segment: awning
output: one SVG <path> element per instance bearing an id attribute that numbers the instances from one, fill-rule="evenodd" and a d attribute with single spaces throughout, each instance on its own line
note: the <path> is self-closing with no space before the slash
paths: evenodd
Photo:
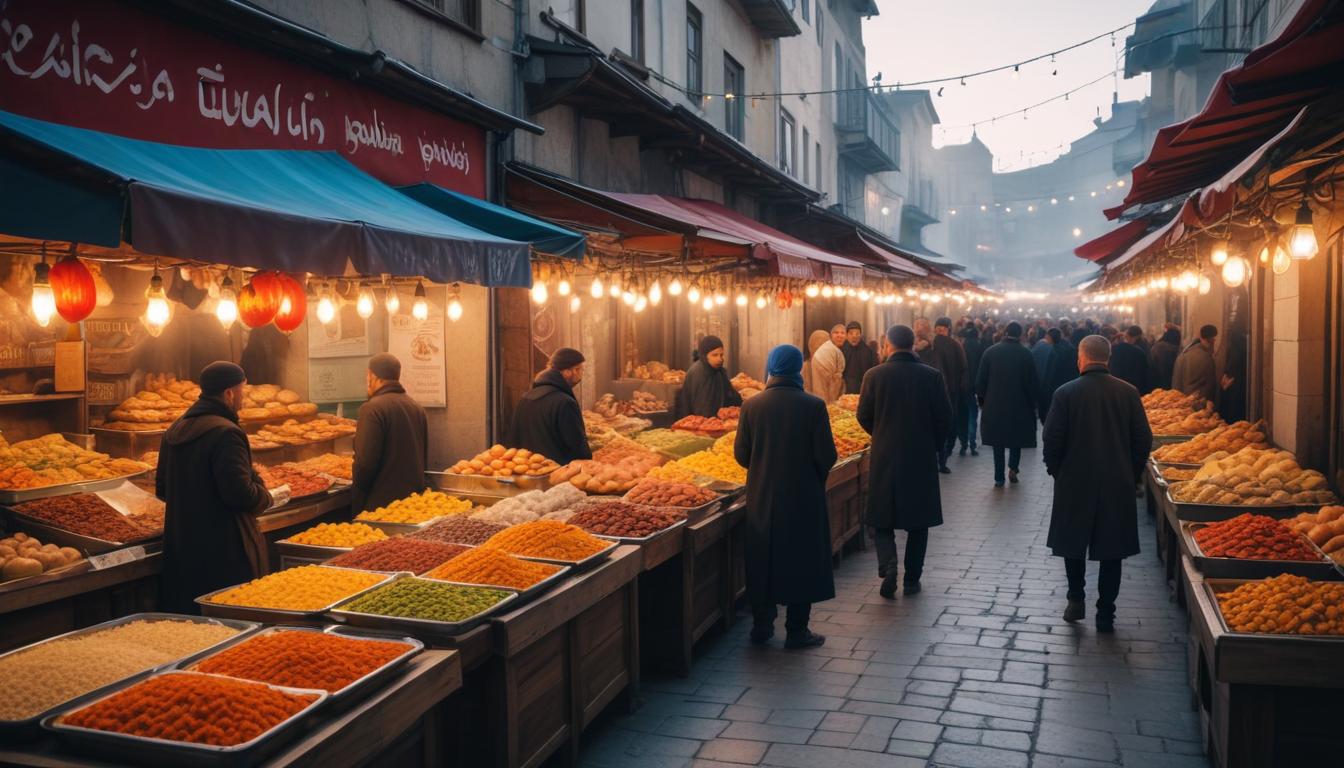
<path id="1" fill-rule="evenodd" d="M 83 235 L 83 241 L 114 247 L 124 241 L 143 253 L 245 267 L 259 266 L 332 275 L 348 273 L 422 276 L 437 282 L 469 282 L 495 286 L 529 286 L 531 281 L 529 244 L 492 235 L 431 210 L 364 173 L 334 153 L 273 150 L 219 150 L 146 142 L 0 112 L 1 151 L 10 162 L 29 168 L 37 190 L 6 184 L 0 189 L 0 232 L 38 239 L 68 240 Z M 80 228 L 66 226 L 73 202 L 62 202 L 55 192 L 67 184 L 80 185 L 99 199 L 101 212 L 80 211 Z"/>
<path id="2" fill-rule="evenodd" d="M 1149 217 L 1143 217 L 1126 223 L 1119 227 L 1081 245 L 1074 249 L 1074 253 L 1079 257 L 1090 261 L 1099 262 L 1134 243 L 1146 232 L 1150 221 Z"/>
<path id="3" fill-rule="evenodd" d="M 1162 200 L 1193 190 L 1218 178 L 1268 138 L 1279 132 L 1304 106 L 1344 84 L 1344 4 L 1334 0 L 1307 0 L 1281 34 L 1274 40 L 1256 49 L 1238 66 L 1223 73 L 1216 82 L 1202 111 L 1191 119 L 1160 129 L 1147 159 L 1133 169 L 1131 188 L 1122 204 L 1104 211 L 1113 220 L 1135 205 Z"/>
<path id="4" fill-rule="evenodd" d="M 584 235 L 555 225 L 520 212 L 428 183 L 422 183 L 397 189 L 420 203 L 479 230 L 510 240 L 529 242 L 537 250 L 545 253 L 578 259 L 584 255 L 586 239 Z"/>
<path id="5" fill-rule="evenodd" d="M 919 277 L 924 277 L 930 274 L 929 270 L 924 268 L 905 256 L 899 254 L 871 240 L 860 232 L 856 232 L 855 237 L 856 241 L 866 249 L 884 262 L 886 266 L 890 267 L 893 271 Z"/>

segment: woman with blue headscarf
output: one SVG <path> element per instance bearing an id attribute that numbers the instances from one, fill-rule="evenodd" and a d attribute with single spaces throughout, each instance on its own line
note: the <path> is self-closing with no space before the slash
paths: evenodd
<path id="1" fill-rule="evenodd" d="M 743 404 L 734 448 L 736 461 L 747 470 L 745 559 L 747 596 L 753 611 L 752 643 L 766 644 L 773 635 L 778 604 L 787 605 L 785 648 L 807 648 L 821 645 L 826 638 L 808 629 L 811 603 L 834 598 L 831 543 L 825 491 L 826 480 L 837 458 L 825 402 L 803 390 L 802 352 L 789 344 L 775 347 L 768 356 L 766 389 Z"/>

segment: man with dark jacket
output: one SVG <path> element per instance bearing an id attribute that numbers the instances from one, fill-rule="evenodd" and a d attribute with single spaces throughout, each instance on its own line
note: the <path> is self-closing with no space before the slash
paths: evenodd
<path id="1" fill-rule="evenodd" d="M 1134 488 L 1141 475 L 1151 447 L 1151 431 L 1136 388 L 1108 374 L 1109 342 L 1097 335 L 1083 339 L 1079 352 L 1080 377 L 1057 390 L 1043 433 L 1043 456 L 1048 473 L 1055 479 L 1052 513 L 1047 542 L 1054 555 L 1064 558 L 1069 588 L 1064 620 L 1077 621 L 1085 617 L 1085 558 L 1100 561 L 1096 624 L 1099 633 L 1114 630 L 1115 601 L 1119 591 L 1122 559 L 1140 552 Z"/>
<path id="2" fill-rule="evenodd" d="M 1188 394 L 1196 394 L 1211 402 L 1215 402 L 1219 385 L 1216 374 L 1216 365 L 1214 355 L 1216 345 L 1217 329 L 1214 325 L 1205 325 L 1200 328 L 1198 339 L 1190 344 L 1177 359 L 1173 370 L 1172 381 L 1172 389 Z"/>
<path id="3" fill-rule="evenodd" d="M 1054 391 L 1067 382 L 1078 377 L 1076 350 L 1064 336 L 1060 328 L 1051 328 L 1047 330 L 1046 341 L 1051 351 L 1047 362 L 1045 375 L 1041 382 L 1041 389 L 1038 405 L 1038 411 L 1042 424 L 1047 417 L 1049 407 Z"/>
<path id="4" fill-rule="evenodd" d="M 1147 355 L 1139 345 L 1142 339 L 1142 329 L 1137 325 L 1130 325 L 1111 350 L 1110 370 L 1112 375 L 1131 384 L 1139 391 L 1140 395 L 1147 394 L 1152 388 L 1148 385 L 1149 369 Z"/>
<path id="5" fill-rule="evenodd" d="M 239 424 L 237 412 L 243 401 L 243 388 L 246 378 L 243 369 L 232 362 L 218 361 L 205 366 L 199 377 L 200 398 L 164 433 L 156 475 L 156 495 L 166 503 L 159 608 L 166 612 L 198 614 L 194 599 L 204 594 L 267 574 L 267 547 L 254 516 L 289 499 L 287 485 L 269 492 L 254 469 L 247 435 Z"/>
<path id="6" fill-rule="evenodd" d="M 852 320 L 846 327 L 846 342 L 842 348 L 845 360 L 844 375 L 845 394 L 859 394 L 863 379 L 867 371 L 878 364 L 877 354 L 864 340 L 861 324 Z"/>
<path id="7" fill-rule="evenodd" d="M 579 351 L 569 348 L 560 348 L 551 356 L 548 367 L 536 377 L 532 387 L 522 398 L 515 410 L 508 440 L 510 447 L 523 448 L 539 453 L 563 465 L 575 460 L 592 458 L 581 410 L 573 389 L 581 381 L 585 359 Z"/>
<path id="8" fill-rule="evenodd" d="M 400 383 L 401 363 L 394 355 L 381 353 L 370 359 L 366 376 L 366 388 L 369 398 L 358 410 L 354 447 L 355 454 L 352 477 L 352 509 L 355 513 L 378 508 L 423 489 L 425 485 L 424 473 L 427 467 L 428 441 L 426 412 L 406 391 Z"/>
<path id="9" fill-rule="evenodd" d="M 986 350 L 981 359 L 976 381 L 976 392 L 981 409 L 981 443 L 993 447 L 995 487 L 1004 487 L 1005 449 L 1010 478 L 1013 483 L 1018 482 L 1021 448 L 1036 446 L 1036 408 L 1039 391 L 1039 383 L 1031 353 L 1020 343 L 1021 325 L 1014 321 L 1007 324 L 1002 340 Z"/>
<path id="10" fill-rule="evenodd" d="M 979 406 L 973 391 L 969 387 L 963 396 L 964 412 L 958 417 L 957 430 L 960 443 L 960 455 L 965 456 L 969 448 L 971 456 L 978 456 L 977 443 L 977 428 L 979 417 Z M 967 360 L 968 384 L 976 379 L 981 358 L 988 345 L 982 336 L 981 330 L 969 323 L 962 331 L 963 345 Z"/>
<path id="11" fill-rule="evenodd" d="M 1171 389 L 1175 364 L 1180 352 L 1181 332 L 1178 326 L 1168 325 L 1159 340 L 1153 344 L 1149 352 L 1149 382 L 1153 388 Z"/>
<path id="12" fill-rule="evenodd" d="M 961 396 L 969 387 L 966 356 L 964 350 L 950 335 L 952 323 L 950 317 L 940 317 L 935 322 L 931 343 L 917 354 L 921 361 L 937 369 L 942 375 L 948 399 L 954 409 L 961 400 Z M 955 430 L 950 430 L 943 438 L 938 454 L 938 471 L 944 474 L 950 473 L 947 461 L 955 444 L 956 434 Z"/>
<path id="13" fill-rule="evenodd" d="M 825 402 L 803 390 L 801 351 L 790 345 L 780 345 L 768 355 L 766 389 L 743 404 L 733 454 L 738 464 L 748 469 L 744 547 L 746 590 L 753 614 L 752 643 L 765 644 L 773 634 L 778 604 L 786 604 L 786 648 L 805 648 L 823 645 L 825 638 L 808 630 L 811 603 L 834 598 L 831 540 L 825 486 L 837 456 Z"/>
<path id="14" fill-rule="evenodd" d="M 870 485 L 866 523 L 875 529 L 881 597 L 893 599 L 899 567 L 894 532 L 897 528 L 907 531 L 905 559 L 904 595 L 918 594 L 930 527 L 942 524 L 940 492 L 937 469 L 948 434 L 953 434 L 951 406 L 941 372 L 921 362 L 912 350 L 916 340 L 912 328 L 898 324 L 889 330 L 886 337 L 893 351 L 886 362 L 872 369 L 865 377 L 856 414 L 859 424 L 872 436 Z"/>

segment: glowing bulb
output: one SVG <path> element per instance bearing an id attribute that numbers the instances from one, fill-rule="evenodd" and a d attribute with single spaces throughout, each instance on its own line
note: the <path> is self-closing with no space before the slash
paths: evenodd
<path id="1" fill-rule="evenodd" d="M 865 289 L 863 289 L 858 291 L 858 297 L 861 301 L 868 302 L 872 297 L 872 293 Z"/>
<path id="2" fill-rule="evenodd" d="M 56 312 L 54 293 L 49 281 L 49 266 L 44 261 L 35 266 L 35 275 L 32 288 L 31 307 L 35 319 L 39 326 L 46 328 Z"/>
<path id="3" fill-rule="evenodd" d="M 238 309 L 232 280 L 226 276 L 221 285 L 219 297 L 215 312 L 216 317 L 226 331 L 230 329 L 238 319 Z"/>
<path id="4" fill-rule="evenodd" d="M 1295 222 L 1290 233 L 1290 250 L 1292 258 L 1303 260 L 1311 259 L 1318 253 L 1319 245 L 1314 231 L 1313 216 L 1307 201 L 1303 199 L 1296 214 Z"/>
<path id="5" fill-rule="evenodd" d="M 464 309 L 459 299 L 455 297 L 449 301 L 447 308 L 447 316 L 450 321 L 455 322 L 459 321 L 463 315 Z M 571 301 L 579 301 L 576 295 Z"/>
<path id="6" fill-rule="evenodd" d="M 580 310 L 582 303 L 580 297 L 577 295 L 573 295 L 570 300 L 570 309 L 571 313 L 576 313 Z M 449 309 L 451 315 L 451 304 Z"/>
<path id="7" fill-rule="evenodd" d="M 831 298 L 834 294 L 834 289 L 829 285 L 825 285 L 820 290 L 820 295 L 824 298 Z"/>
<path id="8" fill-rule="evenodd" d="M 1192 270 L 1187 269 L 1181 273 L 1179 279 L 1185 286 L 1188 289 L 1197 287 L 1199 282 L 1199 276 Z"/>
<path id="9" fill-rule="evenodd" d="M 571 284 L 567 278 L 562 278 L 558 283 L 557 288 L 557 292 L 562 298 L 570 295 L 572 291 L 572 288 Z"/>
<path id="10" fill-rule="evenodd" d="M 1082 232 L 1081 228 L 1075 226 L 1072 230 L 1072 235 L 1076 238 L 1081 236 Z"/>
<path id="11" fill-rule="evenodd" d="M 1291 266 L 1292 259 L 1281 245 L 1277 245 L 1271 260 L 1271 270 L 1276 275 L 1281 275 L 1286 273 Z"/>
<path id="12" fill-rule="evenodd" d="M 385 307 L 389 316 L 394 315 L 398 313 L 401 305 L 399 294 L 395 286 L 388 286 L 385 299 Z"/>
<path id="13" fill-rule="evenodd" d="M 683 290 L 683 286 L 679 278 L 674 278 L 669 286 L 668 291 L 670 295 L 675 297 L 681 295 Z"/>
<path id="14" fill-rule="evenodd" d="M 809 284 L 805 290 L 805 295 L 809 298 L 816 298 L 820 292 L 820 288 L 815 284 Z"/>
<path id="15" fill-rule="evenodd" d="M 605 294 L 605 289 L 600 276 L 595 276 L 590 287 L 590 295 L 595 299 L 601 299 Z"/>
<path id="16" fill-rule="evenodd" d="M 316 310 L 317 319 L 324 325 L 331 323 L 335 319 L 336 308 L 331 296 L 324 290 L 319 300 Z M 286 311 L 283 305 L 283 301 L 288 301 L 287 296 L 286 299 L 282 300 L 281 313 Z"/>
<path id="17" fill-rule="evenodd" d="M 617 298 L 621 296 L 622 290 L 620 279 L 618 275 L 612 275 L 608 284 L 608 295 L 612 298 Z"/>
<path id="18" fill-rule="evenodd" d="M 1218 267 L 1224 266 L 1229 261 L 1228 244 L 1226 241 L 1220 241 L 1214 245 L 1210 255 L 1210 260 L 1213 266 Z"/>
<path id="19" fill-rule="evenodd" d="M 1198 291 L 1200 295 L 1207 295 L 1211 290 L 1212 285 L 1211 280 L 1207 275 L 1201 275 L 1198 279 Z"/>
<path id="20" fill-rule="evenodd" d="M 621 293 L 621 301 L 627 306 L 633 306 L 636 301 L 636 295 L 630 290 L 628 289 Z"/>
<path id="21" fill-rule="evenodd" d="M 637 313 L 642 313 L 647 307 L 649 303 L 647 297 L 640 295 L 635 301 L 633 307 L 633 311 Z"/>
<path id="22" fill-rule="evenodd" d="M 692 304 L 699 303 L 701 298 L 701 292 L 697 284 L 692 284 L 687 293 L 688 301 Z"/>
<path id="23" fill-rule="evenodd" d="M 172 309 L 167 299 L 164 291 L 162 278 L 156 270 L 150 281 L 150 285 L 146 292 L 147 304 L 144 320 L 145 325 L 152 336 L 157 337 L 172 318 Z"/>
<path id="24" fill-rule="evenodd" d="M 712 310 L 714 306 L 714 302 L 712 298 L 713 297 L 705 296 L 702 302 L 702 308 L 706 311 Z"/>
<path id="25" fill-rule="evenodd" d="M 1223 266 L 1221 275 L 1223 281 L 1228 287 L 1235 288 L 1239 287 L 1245 283 L 1249 274 L 1250 266 L 1244 258 L 1238 257 L 1234 257 L 1228 259 Z"/>
<path id="26" fill-rule="evenodd" d="M 1269 247 L 1266 243 L 1261 249 L 1258 256 L 1259 263 L 1263 266 L 1268 265 L 1271 257 Z"/>
<path id="27" fill-rule="evenodd" d="M 1053 205 L 1057 205 L 1058 201 L 1058 198 L 1054 197 L 1053 196 L 1050 200 L 1050 204 Z"/>
<path id="28" fill-rule="evenodd" d="M 424 321 L 428 318 L 429 310 L 423 283 L 418 281 L 415 291 L 415 296 L 411 311 L 412 317 L 418 321 Z"/>
<path id="29" fill-rule="evenodd" d="M 660 281 L 655 281 L 653 285 L 650 288 L 648 294 L 648 300 L 649 304 L 656 307 L 660 304 L 662 297 L 662 290 Z"/>
<path id="30" fill-rule="evenodd" d="M 532 301 L 537 305 L 541 305 L 545 304 L 549 297 L 549 291 L 544 281 L 540 280 L 535 280 L 530 291 Z"/>
<path id="31" fill-rule="evenodd" d="M 890 211 L 889 206 L 882 206 L 880 211 L 883 216 L 889 215 Z"/>
<path id="32" fill-rule="evenodd" d="M 720 306 L 726 305 L 728 299 L 726 295 L 721 292 L 714 294 L 713 298 L 714 304 Z"/>
<path id="33" fill-rule="evenodd" d="M 767 301 L 765 294 L 758 294 L 758 295 L 755 301 L 755 305 L 757 309 L 763 309 L 766 307 Z"/>
<path id="34" fill-rule="evenodd" d="M 367 319 L 373 315 L 375 300 L 372 290 L 366 286 L 359 291 L 356 302 L 356 311 L 359 317 L 363 319 Z"/>
<path id="35" fill-rule="evenodd" d="M 735 302 L 736 306 L 741 307 L 745 307 L 749 304 L 747 296 L 743 293 L 739 292 L 735 298 Z"/>

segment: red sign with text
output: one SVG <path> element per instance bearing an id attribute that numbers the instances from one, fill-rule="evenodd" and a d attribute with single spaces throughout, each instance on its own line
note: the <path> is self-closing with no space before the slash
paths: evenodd
<path id="1" fill-rule="evenodd" d="M 0 0 L 0 109 L 48 121 L 163 143 L 218 148 L 335 151 L 368 173 L 393 186 L 426 181 L 476 197 L 484 197 L 487 168 L 484 130 L 472 125 L 392 98 L 375 90 L 298 63 L 223 41 L 202 32 L 109 0 Z"/>

